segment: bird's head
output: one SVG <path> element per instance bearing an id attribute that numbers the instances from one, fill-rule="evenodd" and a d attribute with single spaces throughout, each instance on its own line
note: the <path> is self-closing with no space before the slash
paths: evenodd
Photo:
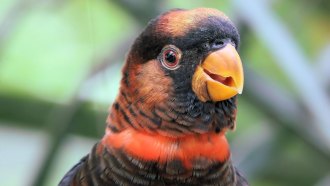
<path id="1" fill-rule="evenodd" d="M 219 10 L 204 8 L 188 10 L 175 9 L 162 14 L 150 22 L 143 32 L 136 39 L 129 52 L 123 72 L 121 90 L 131 110 L 136 110 L 131 115 L 143 114 L 140 121 L 144 121 L 148 124 L 139 123 L 140 127 L 170 135 L 179 135 L 183 133 L 192 133 L 221 132 L 235 127 L 236 109 L 236 95 L 241 93 L 243 88 L 243 70 L 240 58 L 236 50 L 239 43 L 239 34 L 232 22 Z"/>

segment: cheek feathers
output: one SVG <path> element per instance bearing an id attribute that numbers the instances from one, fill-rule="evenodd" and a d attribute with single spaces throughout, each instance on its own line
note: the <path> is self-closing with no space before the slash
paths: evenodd
<path id="1" fill-rule="evenodd" d="M 142 106 L 152 108 L 155 104 L 160 103 L 168 99 L 169 95 L 172 91 L 171 92 L 172 86 L 172 79 L 164 73 L 160 66 L 159 62 L 156 60 L 152 60 L 142 64 L 134 65 L 129 70 L 131 71 L 130 76 L 131 74 L 130 80 L 133 84 L 129 87 L 133 100 L 138 100 L 144 103 L 140 105 Z"/>

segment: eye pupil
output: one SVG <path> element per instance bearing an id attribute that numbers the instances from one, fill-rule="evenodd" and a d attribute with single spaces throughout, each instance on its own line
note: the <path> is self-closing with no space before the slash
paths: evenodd
<path id="1" fill-rule="evenodd" d="M 175 63 L 176 61 L 176 54 L 172 51 L 168 51 L 165 55 L 165 60 L 170 63 Z"/>

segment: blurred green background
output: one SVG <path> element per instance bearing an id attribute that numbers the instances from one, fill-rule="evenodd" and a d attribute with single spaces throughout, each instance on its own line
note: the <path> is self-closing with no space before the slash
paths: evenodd
<path id="1" fill-rule="evenodd" d="M 51 186 L 57 184 L 66 171 L 84 155 L 88 153 L 94 143 L 102 137 L 108 108 L 116 96 L 125 55 L 133 41 L 150 19 L 162 12 L 172 8 L 214 7 L 224 12 L 237 24 L 241 34 L 240 54 L 245 67 L 246 82 L 244 92 L 239 98 L 239 111 L 236 131 L 228 133 L 234 162 L 246 175 L 251 185 L 260 186 L 308 186 L 312 185 L 323 186 L 330 186 L 330 2 L 326 0 L 291 0 L 254 0 L 248 1 L 238 0 L 206 1 L 194 0 L 190 1 L 170 0 L 166 1 L 102 0 L 2 0 L 0 6 L 0 185 L 4 186 L 41 185 Z"/>

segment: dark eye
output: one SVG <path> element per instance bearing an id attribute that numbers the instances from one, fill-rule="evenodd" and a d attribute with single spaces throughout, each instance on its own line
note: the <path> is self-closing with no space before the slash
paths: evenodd
<path id="1" fill-rule="evenodd" d="M 172 50 L 168 50 L 164 52 L 164 58 L 167 63 L 171 66 L 176 64 L 177 62 L 177 58 L 176 53 Z"/>
<path id="2" fill-rule="evenodd" d="M 179 67 L 179 64 L 178 66 L 181 56 L 181 51 L 173 45 L 168 45 L 163 48 L 163 49 L 160 56 L 161 57 L 160 61 L 162 62 L 162 65 L 168 69 L 173 70 Z"/>

